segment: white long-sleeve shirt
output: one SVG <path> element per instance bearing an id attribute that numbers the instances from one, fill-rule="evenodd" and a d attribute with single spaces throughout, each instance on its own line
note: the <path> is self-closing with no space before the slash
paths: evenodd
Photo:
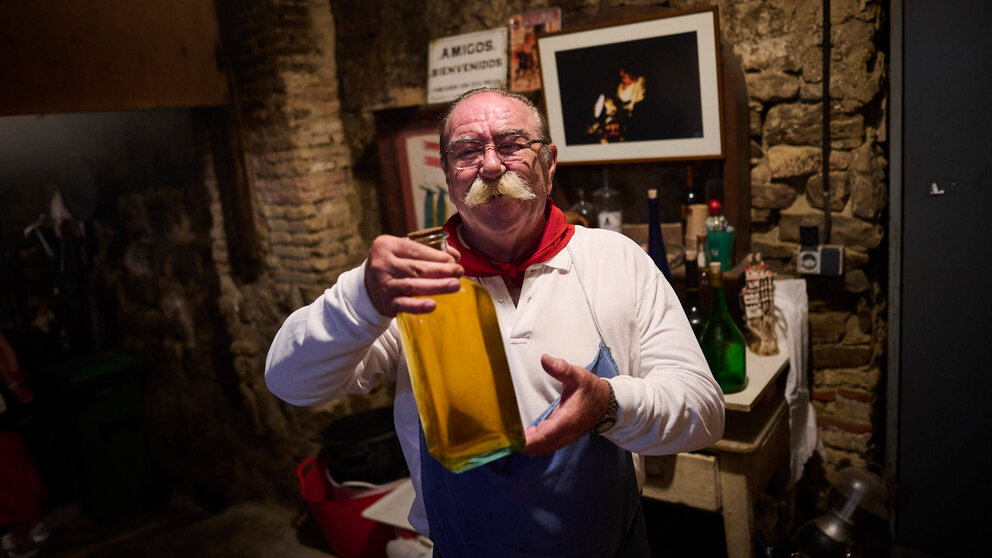
<path id="1" fill-rule="evenodd" d="M 616 444 L 637 454 L 662 455 L 695 450 L 712 445 L 724 432 L 724 405 L 722 392 L 714 380 L 674 290 L 640 246 L 614 231 L 578 227 L 568 246 L 548 261 L 528 267 L 516 306 L 500 277 L 477 278 L 493 298 L 523 423 L 530 424 L 560 393 L 560 383 L 544 373 L 539 360 L 543 353 L 586 367 L 597 354 L 600 340 L 586 300 L 587 294 L 621 375 L 611 380 L 619 408 L 617 424 L 604 435 Z M 313 303 L 294 312 L 277 333 L 267 356 L 265 379 L 270 390 L 286 402 L 297 405 L 316 405 L 350 393 L 364 393 L 371 389 L 382 375 L 396 382 L 394 422 L 416 491 L 420 494 L 420 455 L 418 415 L 396 321 L 376 311 L 364 286 L 364 265 L 346 272 Z M 419 496 L 410 515 L 411 525 L 427 534 L 427 522 Z M 634 456 L 639 481 L 643 481 L 642 458 Z"/>

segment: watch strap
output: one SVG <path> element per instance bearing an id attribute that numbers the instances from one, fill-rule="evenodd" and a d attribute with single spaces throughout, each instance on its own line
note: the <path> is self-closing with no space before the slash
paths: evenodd
<path id="1" fill-rule="evenodd" d="M 607 408 L 603 416 L 592 429 L 595 433 L 601 434 L 607 431 L 615 425 L 618 413 L 618 403 L 616 398 L 614 389 L 611 383 L 607 380 L 607 384 L 609 388 L 609 399 Z"/>

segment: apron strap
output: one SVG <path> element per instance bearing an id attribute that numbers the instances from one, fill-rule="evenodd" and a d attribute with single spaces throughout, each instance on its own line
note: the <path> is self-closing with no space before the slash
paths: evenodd
<path id="1" fill-rule="evenodd" d="M 578 281 L 591 315 L 602 344 L 609 350 L 609 346 L 606 342 L 599 323 L 594 309 L 591 303 L 590 299 L 582 281 L 575 258 L 570 245 L 566 245 L 566 249 L 572 262 L 572 268 Z"/>

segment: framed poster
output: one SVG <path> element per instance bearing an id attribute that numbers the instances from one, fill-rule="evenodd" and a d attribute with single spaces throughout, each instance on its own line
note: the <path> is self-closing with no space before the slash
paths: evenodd
<path id="1" fill-rule="evenodd" d="M 713 7 L 647 19 L 538 36 L 538 44 L 546 107 L 553 140 L 558 145 L 558 163 L 595 163 L 719 158 L 723 156 L 720 52 L 717 9 Z"/>
<path id="2" fill-rule="evenodd" d="M 401 236 L 413 231 L 443 224 L 455 211 L 448 198 L 446 182 L 440 163 L 437 123 L 444 107 L 437 106 L 410 108 L 386 109 L 375 113 L 380 164 L 383 186 L 380 199 L 384 220 L 384 232 Z"/>
<path id="3" fill-rule="evenodd" d="M 446 181 L 440 162 L 438 133 L 433 129 L 426 133 L 414 131 L 404 136 L 403 154 L 406 161 L 406 168 L 402 174 L 404 186 L 409 192 L 408 198 L 413 206 L 415 230 L 443 225 L 452 212 L 452 206 L 448 202 Z"/>
<path id="4" fill-rule="evenodd" d="M 518 92 L 535 91 L 541 89 L 541 78 L 537 46 L 537 35 L 559 31 L 561 27 L 561 9 L 556 7 L 512 16 L 509 21 L 510 74 L 509 79 L 511 91 Z"/>

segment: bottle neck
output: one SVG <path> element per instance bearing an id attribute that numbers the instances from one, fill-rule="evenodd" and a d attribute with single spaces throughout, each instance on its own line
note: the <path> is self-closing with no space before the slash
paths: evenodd
<path id="1" fill-rule="evenodd" d="M 648 220 L 649 224 L 654 224 L 658 222 L 658 202 L 657 198 L 648 198 Z"/>
<path id="2" fill-rule="evenodd" d="M 699 286 L 698 265 L 695 259 L 687 257 L 685 261 L 685 283 L 687 291 L 693 290 L 698 292 Z"/>
<path id="3" fill-rule="evenodd" d="M 713 314 L 728 315 L 728 311 L 725 299 L 722 272 L 714 273 L 711 269 L 709 279 L 710 283 L 711 303 L 711 309 Z"/>
<path id="4" fill-rule="evenodd" d="M 699 309 L 700 303 L 699 288 L 686 288 L 686 308 L 692 308 Z"/>
<path id="5" fill-rule="evenodd" d="M 698 312 L 700 305 L 700 291 L 698 271 L 695 260 L 687 260 L 685 266 L 685 293 L 686 307 L 696 309 Z"/>

